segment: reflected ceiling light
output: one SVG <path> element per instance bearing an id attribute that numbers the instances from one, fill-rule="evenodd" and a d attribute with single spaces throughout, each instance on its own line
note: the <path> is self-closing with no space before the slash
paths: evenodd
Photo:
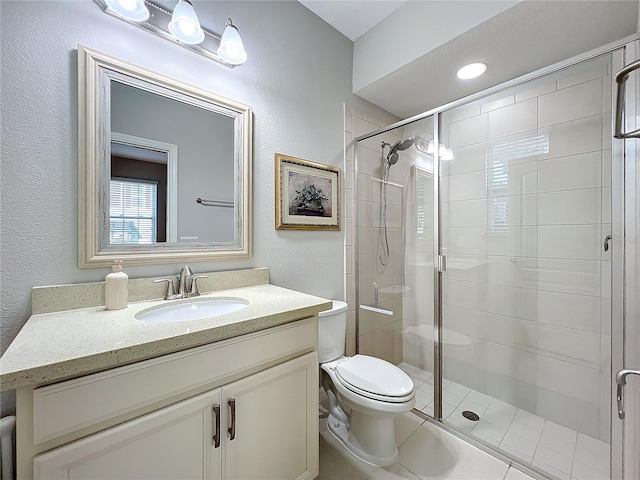
<path id="1" fill-rule="evenodd" d="M 132 21 L 139 22 L 147 20 L 150 16 L 150 12 L 145 5 L 143 0 L 105 0 L 105 3 L 112 12 L 122 17 Z"/>
<path id="2" fill-rule="evenodd" d="M 452 149 L 441 144 L 439 150 L 440 158 L 445 161 L 449 161 L 454 159 L 454 155 Z"/>
<path id="3" fill-rule="evenodd" d="M 433 139 L 431 139 L 428 144 L 426 152 L 428 154 L 433 154 L 435 150 L 434 146 L 434 142 Z"/>
<path id="4" fill-rule="evenodd" d="M 233 68 L 245 62 L 248 57 L 237 29 L 231 19 L 227 19 L 222 36 L 204 28 L 200 24 L 191 0 L 178 0 L 173 12 L 150 0 L 93 0 L 105 13 L 181 46 L 208 58 L 229 68 Z"/>
<path id="5" fill-rule="evenodd" d="M 472 79 L 477 77 L 483 74 L 487 70 L 487 65 L 483 63 L 473 63 L 464 66 L 457 71 L 457 77 L 461 79 Z"/>
<path id="6" fill-rule="evenodd" d="M 432 154 L 433 152 L 433 140 L 428 141 L 427 143 L 426 139 L 420 136 L 416 136 L 416 148 L 420 151 L 424 153 L 427 153 Z M 431 149 L 431 151 L 428 150 Z"/>
<path id="7" fill-rule="evenodd" d="M 426 140 L 422 138 L 418 138 L 416 145 L 416 148 L 420 151 L 430 155 L 434 155 L 435 150 L 434 142 L 432 138 L 427 144 Z M 454 158 L 453 150 L 443 144 L 439 144 L 438 152 L 440 159 L 446 161 L 453 160 Z"/>
<path id="8" fill-rule="evenodd" d="M 240 65 L 247 61 L 247 53 L 245 52 L 243 43 L 237 28 L 233 25 L 232 21 L 229 17 L 225 23 L 225 27 L 220 41 L 220 45 L 217 51 L 218 55 L 225 61 L 233 65 Z"/>
<path id="9" fill-rule="evenodd" d="M 169 31 L 178 41 L 189 44 L 198 44 L 202 42 L 205 37 L 194 8 L 189 0 L 179 0 L 173 12 L 171 20 L 168 25 Z"/>

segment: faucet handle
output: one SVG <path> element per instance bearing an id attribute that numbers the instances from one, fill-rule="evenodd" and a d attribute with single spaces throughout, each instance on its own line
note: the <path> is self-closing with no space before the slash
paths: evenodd
<path id="1" fill-rule="evenodd" d="M 169 300 L 173 298 L 176 294 L 175 290 L 175 286 L 174 279 L 172 278 L 163 278 L 155 280 L 154 279 L 153 283 L 161 283 L 166 282 L 167 284 L 167 289 L 164 298 L 165 300 Z"/>
<path id="2" fill-rule="evenodd" d="M 200 279 L 209 278 L 205 275 L 196 275 L 192 277 L 191 290 L 190 288 L 189 296 L 198 296 L 200 295 L 197 284 L 197 280 Z"/>

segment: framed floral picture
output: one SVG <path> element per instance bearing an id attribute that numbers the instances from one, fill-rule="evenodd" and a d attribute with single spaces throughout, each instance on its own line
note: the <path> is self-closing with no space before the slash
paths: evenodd
<path id="1" fill-rule="evenodd" d="M 340 230 L 340 168 L 334 167 L 280 154 L 275 154 L 276 220 L 276 229 L 315 230 Z"/>

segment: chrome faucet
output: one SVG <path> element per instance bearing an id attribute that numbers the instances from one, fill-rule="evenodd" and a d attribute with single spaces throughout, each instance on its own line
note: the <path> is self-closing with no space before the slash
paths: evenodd
<path id="1" fill-rule="evenodd" d="M 186 266 L 181 267 L 178 277 L 178 290 L 176 293 L 176 285 L 175 278 L 165 278 L 154 280 L 154 283 L 167 282 L 167 289 L 164 298 L 166 300 L 182 299 L 201 295 L 200 294 L 198 288 L 197 280 L 203 278 L 207 278 L 207 276 L 199 275 L 194 275 L 190 267 L 185 265 Z"/>
<path id="2" fill-rule="evenodd" d="M 179 288 L 178 292 L 179 298 L 186 298 L 187 294 L 187 286 L 188 282 L 193 284 L 193 272 L 189 266 L 185 265 L 185 266 L 181 267 L 179 275 Z"/>

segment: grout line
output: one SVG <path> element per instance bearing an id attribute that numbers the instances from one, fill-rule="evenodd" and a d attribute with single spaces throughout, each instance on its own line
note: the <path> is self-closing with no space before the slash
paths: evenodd
<path id="1" fill-rule="evenodd" d="M 571 458 L 571 463 L 569 475 L 569 478 L 573 478 L 573 473 L 574 465 L 576 460 L 576 456 L 578 441 L 578 432 L 576 432 L 576 438 Z"/>
<path id="2" fill-rule="evenodd" d="M 542 432 L 541 432 L 537 442 L 536 441 L 536 445 L 532 458 L 532 464 L 536 457 L 536 454 L 540 445 L 542 437 L 542 433 L 544 432 L 544 428 L 546 425 L 547 420 L 545 418 L 545 423 L 544 421 Z"/>

